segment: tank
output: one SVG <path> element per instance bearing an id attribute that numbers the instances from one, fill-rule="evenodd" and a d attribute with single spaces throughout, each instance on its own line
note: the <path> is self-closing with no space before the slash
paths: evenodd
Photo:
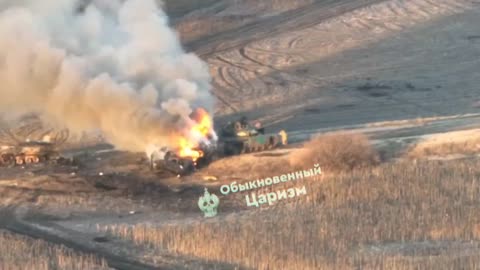
<path id="1" fill-rule="evenodd" d="M 53 144 L 49 142 L 37 141 L 28 141 L 30 142 L 25 142 L 18 144 L 15 148 L 15 164 L 20 165 L 34 163 L 38 163 L 48 161 L 57 158 L 58 154 L 55 149 Z"/>
<path id="2" fill-rule="evenodd" d="M 150 165 L 151 169 L 158 172 L 165 171 L 174 174 L 178 176 L 182 176 L 187 175 L 192 173 L 196 170 L 208 165 L 211 162 L 217 157 L 216 152 L 216 144 L 200 144 L 198 148 L 192 149 L 199 151 L 203 154 L 196 159 L 189 157 L 181 157 L 174 152 L 172 149 L 164 148 L 159 149 L 150 156 Z"/>
<path id="3" fill-rule="evenodd" d="M 227 123 L 221 130 L 219 138 L 219 142 L 223 147 L 224 155 L 234 155 L 243 153 L 258 152 L 265 150 L 273 149 L 287 144 L 287 133 L 283 130 L 278 133 L 265 134 L 265 130 L 259 122 L 258 122 L 253 126 L 248 123 L 244 116 L 240 120 Z"/>
<path id="4" fill-rule="evenodd" d="M 158 172 L 165 171 L 180 176 L 186 175 L 193 172 L 195 169 L 195 164 L 193 160 L 188 158 L 182 158 L 177 155 L 172 151 L 166 151 L 163 156 L 164 157 L 158 158 L 151 155 L 150 160 L 151 169 Z"/>

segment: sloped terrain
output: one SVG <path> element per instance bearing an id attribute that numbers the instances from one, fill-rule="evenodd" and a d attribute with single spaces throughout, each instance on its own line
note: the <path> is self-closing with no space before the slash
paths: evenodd
<path id="1" fill-rule="evenodd" d="M 246 112 L 253 117 L 262 117 L 274 121 L 289 116 L 289 120 L 279 121 L 277 128 L 282 125 L 294 130 L 380 121 L 476 112 L 476 77 L 479 63 L 477 59 L 478 49 L 477 35 L 478 3 L 471 1 L 416 1 L 386 1 L 336 16 L 321 15 L 358 5 L 361 1 L 351 1 L 343 6 L 337 2 L 334 8 L 319 0 L 316 6 L 309 6 L 307 14 L 277 22 L 276 28 L 256 26 L 262 30 L 250 30 L 256 33 L 263 30 L 269 35 L 238 34 L 239 43 L 229 37 L 227 41 L 214 43 L 216 48 L 206 45 L 212 52 L 206 52 L 202 46 L 192 48 L 207 60 L 214 76 L 214 93 L 221 98 L 216 113 L 223 115 L 239 112 Z M 309 24 L 296 24 L 297 19 L 308 20 Z"/>
<path id="2" fill-rule="evenodd" d="M 478 269 L 479 261 L 478 175 L 477 139 L 479 120 L 478 82 L 480 67 L 480 2 L 472 0 L 268 0 L 177 1 L 167 0 L 165 6 L 185 48 L 199 55 L 208 63 L 212 77 L 212 92 L 217 99 L 215 120 L 219 124 L 244 114 L 253 119 L 262 120 L 269 131 L 287 130 L 293 145 L 289 148 L 222 159 L 192 175 L 180 178 L 150 171 L 145 155 L 115 151 L 104 145 L 90 146 L 102 141 L 100 137 L 67 145 L 66 155 L 78 157 L 79 164 L 56 166 L 40 165 L 0 169 L 1 213 L 0 228 L 69 247 L 83 253 L 95 253 L 115 269 L 437 269 L 444 268 Z M 311 167 L 313 162 L 302 155 L 293 167 L 288 158 L 310 135 L 336 130 L 350 130 L 366 134 L 380 153 L 381 166 L 336 173 L 279 185 L 279 190 L 306 187 L 305 196 L 281 202 L 275 206 L 248 207 L 245 196 L 279 191 L 272 187 L 221 196 L 221 186 L 235 182 L 244 183 Z M 206 188 L 220 197 L 219 215 L 206 220 L 197 205 Z M 452 155 L 454 151 L 469 152 L 458 160 L 421 161 L 429 153 Z M 323 149 L 349 157 L 345 141 Z M 422 150 L 414 156 L 400 156 L 410 148 Z M 367 151 L 358 148 L 360 158 Z"/>

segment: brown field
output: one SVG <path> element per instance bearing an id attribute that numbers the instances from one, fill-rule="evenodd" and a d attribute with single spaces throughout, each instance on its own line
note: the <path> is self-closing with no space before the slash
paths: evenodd
<path id="1" fill-rule="evenodd" d="M 408 153 L 407 153 L 409 157 L 417 157 L 417 158 L 429 156 L 445 156 L 454 154 L 471 155 L 480 153 L 480 129 L 475 129 L 473 130 L 453 132 L 441 134 L 431 136 L 411 147 Z"/>
<path id="2" fill-rule="evenodd" d="M 344 171 L 375 165 L 379 163 L 379 156 L 374 149 L 366 135 L 356 133 L 335 132 L 315 137 L 304 145 L 302 149 L 292 152 L 289 158 L 290 164 L 295 168 L 301 169 L 306 167 L 305 161 L 309 161 L 314 163 L 321 164 L 322 169 L 335 172 Z"/>
<path id="3" fill-rule="evenodd" d="M 303 7 L 315 1 L 309 0 L 298 0 L 294 1 L 288 0 L 271 0 L 267 1 L 245 0 L 240 1 L 236 0 L 222 0 L 220 1 L 206 0 L 201 1 L 197 0 L 193 1 L 185 0 L 169 0 L 165 3 L 167 12 L 174 18 L 184 16 L 178 20 L 174 20 L 174 25 L 176 30 L 180 35 L 182 41 L 186 43 L 199 40 L 206 37 L 213 37 L 217 34 L 221 34 L 230 31 L 234 31 L 238 28 L 254 22 L 264 16 L 272 16 Z"/>
<path id="4" fill-rule="evenodd" d="M 258 269 L 477 269 L 480 265 L 479 249 L 480 245 L 480 202 L 478 176 L 480 172 L 479 160 L 443 162 L 405 162 L 394 164 L 385 164 L 376 168 L 359 170 L 336 176 L 328 176 L 320 180 L 305 180 L 301 183 L 297 182 L 297 187 L 306 186 L 308 196 L 300 197 L 291 203 L 281 202 L 265 211 L 254 210 L 248 214 L 240 214 L 193 224 L 158 227 L 140 224 L 135 226 L 120 225 L 100 228 L 117 236 L 131 240 L 140 245 L 147 245 L 159 250 L 167 248 L 170 252 L 211 260 L 231 262 L 243 267 Z"/>
<path id="5" fill-rule="evenodd" d="M 313 168 L 314 164 L 319 164 L 323 171 L 330 173 L 334 173 L 345 170 L 349 170 L 373 166 L 380 162 L 378 154 L 370 142 L 367 136 L 358 133 L 338 132 L 316 136 L 299 148 L 279 152 L 265 153 L 257 153 L 233 157 L 220 160 L 208 166 L 203 173 L 213 175 L 225 176 L 230 178 L 247 179 L 252 179 L 285 173 L 289 173 L 301 169 Z"/>
<path id="6" fill-rule="evenodd" d="M 22 270 L 26 269 L 45 270 L 55 270 L 59 269 L 78 270 L 83 270 L 87 269 L 96 270 L 103 270 L 110 269 L 105 261 L 95 256 L 82 254 L 73 251 L 62 246 L 56 246 L 40 240 L 35 240 L 25 237 L 16 235 L 0 230 L 0 269 L 5 270 Z"/>
<path id="7" fill-rule="evenodd" d="M 150 171 L 144 155 L 104 150 L 102 137 L 86 135 L 69 141 L 62 149 L 69 155 L 78 154 L 79 166 L 41 165 L 0 169 L 0 207 L 9 214 L 0 219 L 0 226 L 23 224 L 16 232 L 35 236 L 44 240 L 34 240 L 0 230 L 0 269 L 107 269 L 105 261 L 119 269 L 340 269 L 480 269 L 480 157 L 478 80 L 480 39 L 478 31 L 480 8 L 477 0 L 216 0 L 164 0 L 166 10 L 185 50 L 196 54 L 207 63 L 212 77 L 211 91 L 215 98 L 214 118 L 220 124 L 243 114 L 253 121 L 260 119 L 269 132 L 287 131 L 291 140 L 299 143 L 314 134 L 336 130 L 359 131 L 369 135 L 346 133 L 326 133 L 301 146 L 219 159 L 195 174 L 179 177 Z M 234 182 L 241 183 L 310 168 L 315 164 L 322 166 L 323 175 L 227 195 L 220 195 L 220 186 Z M 306 194 L 255 207 L 247 207 L 245 196 L 305 187 Z M 196 204 L 206 188 L 220 197 L 219 215 L 206 220 Z M 105 259 L 83 254 L 84 250 L 94 250 Z M 69 248 L 47 242 L 57 238 Z M 448 159 L 459 154 L 463 159 Z M 214 176 L 207 183 L 204 176 Z"/>

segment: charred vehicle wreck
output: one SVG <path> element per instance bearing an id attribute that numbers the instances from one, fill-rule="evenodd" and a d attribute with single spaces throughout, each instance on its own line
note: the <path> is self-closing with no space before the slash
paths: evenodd
<path id="1" fill-rule="evenodd" d="M 217 138 L 217 132 L 213 132 L 207 135 L 206 139 L 197 146 L 189 149 L 187 153 L 182 149 L 169 149 L 165 147 L 154 151 L 150 156 L 150 166 L 152 170 L 159 171 L 166 171 L 179 176 L 187 175 L 207 165 L 218 158 L 252 152 L 257 152 L 277 148 L 287 144 L 287 134 L 283 130 L 278 133 L 265 133 L 265 130 L 259 122 L 254 125 L 250 125 L 244 116 L 240 120 L 227 123 L 218 133 L 221 135 Z"/>
<path id="2" fill-rule="evenodd" d="M 202 143 L 198 147 L 190 149 L 198 154 L 190 156 L 184 156 L 180 155 L 178 150 L 169 149 L 164 147 L 155 152 L 150 155 L 150 168 L 155 171 L 165 171 L 181 176 L 189 174 L 207 165 L 217 157 L 217 145 L 213 142 L 209 143 Z"/>

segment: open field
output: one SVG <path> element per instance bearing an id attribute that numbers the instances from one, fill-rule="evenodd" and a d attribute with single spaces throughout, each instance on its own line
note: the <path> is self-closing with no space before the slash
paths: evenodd
<path id="1" fill-rule="evenodd" d="M 219 36 L 201 46 L 192 46 L 194 51 L 200 53 L 209 64 L 213 75 L 214 92 L 220 99 L 217 111 L 218 116 L 240 113 L 246 113 L 254 118 L 264 118 L 268 121 L 275 121 L 274 129 L 288 128 L 292 130 L 304 130 L 381 121 L 396 120 L 477 112 L 476 81 L 478 63 L 476 56 L 479 47 L 475 37 L 479 8 L 475 1 L 382 1 L 367 7 L 344 13 L 338 12 L 369 1 L 343 1 L 330 5 L 330 1 L 318 1 L 306 7 L 305 14 L 270 18 L 271 27 L 260 24 L 245 29 L 245 36 L 233 31 L 224 34 L 225 40 Z M 297 21 L 309 23 L 297 25 Z"/>
<path id="2" fill-rule="evenodd" d="M 478 153 L 480 149 L 480 130 L 474 129 L 475 130 L 460 131 L 434 135 L 419 143 L 413 147 L 408 154 L 413 157 L 432 156 L 445 156 L 455 154 L 462 154 L 469 155 Z"/>
<path id="3" fill-rule="evenodd" d="M 25 269 L 48 270 L 66 269 L 73 270 L 82 270 L 86 269 L 97 270 L 105 270 L 110 269 L 105 261 L 93 255 L 80 254 L 62 246 L 56 246 L 40 240 L 36 240 L 16 235 L 0 230 L 0 241 L 1 245 L 0 258 L 0 268 L 7 270 L 21 270 Z"/>
<path id="4" fill-rule="evenodd" d="M 299 188 L 306 186 L 307 195 L 286 203 L 279 203 L 264 211 L 253 209 L 245 213 L 231 214 L 210 220 L 191 223 L 160 226 L 139 223 L 135 225 L 119 224 L 100 228 L 114 235 L 157 250 L 167 249 L 174 253 L 208 259 L 232 262 L 246 269 L 478 269 L 480 262 L 478 254 L 480 246 L 480 198 L 478 177 L 480 173 L 478 160 L 445 162 L 404 162 L 397 164 L 387 164 L 378 168 L 317 179 L 298 180 L 295 186 Z M 268 193 L 269 189 L 244 193 Z M 279 185 L 273 191 L 286 188 Z"/>
<path id="5" fill-rule="evenodd" d="M 100 161 L 94 156 L 84 162 L 83 171 L 72 177 L 60 172 L 47 175 L 38 168 L 34 176 L 0 181 L 0 191 L 5 195 L 2 204 L 13 211 L 9 228 L 19 228 L 22 233 L 49 239 L 54 236 L 83 250 L 93 250 L 114 261 L 123 256 L 138 269 L 220 269 L 299 269 L 356 269 L 360 267 L 376 269 L 436 269 L 440 266 L 451 266 L 447 269 L 474 269 L 478 268 L 479 228 L 480 220 L 477 214 L 480 195 L 478 185 L 478 158 L 444 161 L 413 160 L 391 161 L 379 165 L 373 163 L 365 169 L 361 163 L 350 172 L 340 173 L 336 170 L 322 169 L 323 175 L 228 195 L 220 195 L 220 185 L 231 183 L 233 179 L 240 183 L 296 171 L 289 161 L 308 149 L 320 156 L 323 145 L 320 141 L 331 142 L 330 134 L 305 144 L 311 148 L 293 148 L 260 154 L 244 155 L 214 162 L 205 170 L 180 181 L 176 178 L 158 180 L 128 153 L 99 153 Z M 247 206 L 245 197 L 303 187 L 307 190 L 305 195 L 256 208 Z M 220 196 L 221 202 L 218 216 L 212 219 L 204 219 L 196 205 L 197 200 L 203 193 L 203 186 Z M 363 138 L 354 134 L 337 141 L 338 145 L 353 141 L 352 151 L 364 146 L 363 154 L 370 155 Z M 204 174 L 218 176 L 217 180 L 209 183 L 201 179 Z M 260 166 L 253 171 L 244 166 L 254 163 Z M 99 169 L 105 172 L 103 176 L 94 176 Z M 368 160 L 362 156 L 358 156 L 358 161 Z M 307 161 L 302 168 L 312 167 Z M 347 152 L 344 157 L 354 157 Z"/>
<path id="6" fill-rule="evenodd" d="M 480 269 L 480 129 L 478 86 L 480 63 L 480 2 L 473 0 L 264 0 L 179 1 L 165 0 L 166 10 L 186 49 L 197 54 L 208 63 L 212 77 L 212 92 L 216 98 L 215 121 L 217 127 L 241 114 L 263 122 L 268 132 L 287 131 L 291 144 L 286 148 L 219 159 L 191 175 L 182 177 L 151 171 L 145 154 L 116 151 L 99 136 L 75 138 L 62 146 L 63 155 L 75 158 L 76 163 L 55 165 L 44 164 L 0 169 L 0 269 L 105 269 L 107 263 L 113 269 L 383 269 Z M 321 165 L 323 174 L 225 195 L 221 192 L 222 185 L 241 184 L 310 168 L 315 164 Z M 246 196 L 283 192 L 292 188 L 301 194 L 257 207 L 247 205 Z M 220 197 L 218 216 L 206 219 L 197 202 L 206 189 Z M 23 142 L 24 127 L 15 130 Z"/>

